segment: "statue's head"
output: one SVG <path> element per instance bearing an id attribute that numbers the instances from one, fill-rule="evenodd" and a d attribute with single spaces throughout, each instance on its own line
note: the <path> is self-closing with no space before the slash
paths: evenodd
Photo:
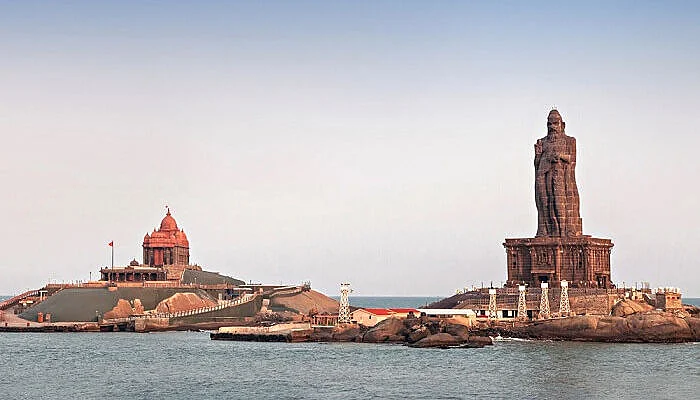
<path id="1" fill-rule="evenodd" d="M 565 122 L 563 121 L 561 116 L 557 110 L 553 108 L 550 112 L 548 116 L 547 123 L 548 134 L 563 134 L 565 127 Z"/>

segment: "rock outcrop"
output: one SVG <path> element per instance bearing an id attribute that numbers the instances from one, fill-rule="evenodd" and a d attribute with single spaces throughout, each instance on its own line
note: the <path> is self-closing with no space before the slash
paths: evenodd
<path id="1" fill-rule="evenodd" d="M 357 325 L 338 325 L 333 328 L 331 336 L 332 341 L 342 342 L 357 341 L 362 337 L 362 333 L 361 328 Z"/>
<path id="2" fill-rule="evenodd" d="M 414 347 L 424 348 L 427 347 L 438 347 L 442 348 L 447 347 L 452 347 L 460 345 L 462 342 L 456 337 L 448 333 L 436 333 L 438 334 L 431 335 L 420 340 L 411 345 Z"/>
<path id="3" fill-rule="evenodd" d="M 375 343 L 405 343 L 415 347 L 449 347 L 453 346 L 480 347 L 493 343 L 489 337 L 470 336 L 469 328 L 461 323 L 451 320 L 422 317 L 420 318 L 409 318 L 405 319 L 389 318 L 381 322 L 366 332 L 362 338 L 362 342 Z"/>
<path id="4" fill-rule="evenodd" d="M 215 306 L 217 303 L 210 299 L 201 297 L 194 293 L 188 292 L 178 293 L 162 301 L 157 305 L 156 310 L 159 313 L 174 313 L 187 311 L 207 307 Z"/>
<path id="5" fill-rule="evenodd" d="M 133 305 L 127 300 L 123 299 L 119 299 L 116 306 L 109 311 L 104 314 L 103 318 L 106 319 L 125 318 L 136 315 L 141 315 L 144 313 L 144 309 L 139 298 L 133 301 Z"/>
<path id="6" fill-rule="evenodd" d="M 288 294 L 273 295 L 270 299 L 270 308 L 274 311 L 292 311 L 301 314 L 308 315 L 312 310 L 316 313 L 338 314 L 339 303 L 335 300 L 322 294 L 322 293 L 313 290 L 309 290 L 294 294 L 286 295 Z"/>
<path id="7" fill-rule="evenodd" d="M 637 313 L 641 313 L 653 310 L 655 308 L 650 305 L 644 302 L 639 302 L 627 299 L 619 302 L 612 307 L 611 315 L 618 317 L 625 317 Z"/>
<path id="8" fill-rule="evenodd" d="M 567 318 L 533 322 L 514 329 L 513 333 L 517 336 L 539 339 L 615 342 L 650 342 L 663 343 L 695 341 L 700 340 L 698 329 L 700 323 L 697 318 L 680 318 L 671 313 L 656 311 L 649 311 L 645 312 L 636 312 L 626 317 L 608 316 L 576 316 Z"/>
<path id="9" fill-rule="evenodd" d="M 387 319 L 377 324 L 364 334 L 362 341 L 370 343 L 395 342 L 400 342 L 404 341 L 409 332 L 405 325 L 405 320 L 397 318 L 387 318 Z"/>

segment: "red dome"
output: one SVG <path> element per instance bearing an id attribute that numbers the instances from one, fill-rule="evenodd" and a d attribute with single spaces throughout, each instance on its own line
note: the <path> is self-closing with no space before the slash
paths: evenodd
<path id="1" fill-rule="evenodd" d="M 177 224 L 175 220 L 171 215 L 169 209 L 168 210 L 166 215 L 161 222 L 159 231 L 177 231 L 178 229 Z"/>

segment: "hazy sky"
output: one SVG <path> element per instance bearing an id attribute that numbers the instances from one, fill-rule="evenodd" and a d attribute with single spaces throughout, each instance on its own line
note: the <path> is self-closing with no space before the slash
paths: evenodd
<path id="1" fill-rule="evenodd" d="M 108 242 L 114 240 L 117 265 L 141 257 L 142 237 L 160 223 L 166 203 L 190 240 L 192 262 L 247 281 L 297 283 L 310 280 L 314 288 L 333 295 L 342 281 L 350 281 L 357 295 L 450 295 L 459 287 L 506 280 L 504 237 L 533 237 L 535 230 L 533 143 L 546 134 L 546 115 L 556 104 L 578 146 L 577 173 L 584 233 L 613 239 L 612 278 L 617 284 L 650 281 L 653 286 L 680 286 L 687 296 L 699 296 L 700 190 L 700 8 L 697 2 L 549 2 L 383 1 L 177 2 L 173 1 L 57 2 L 1 1 L 0 6 L 0 225 L 0 294 L 13 294 L 54 281 L 84 280 L 110 262 Z"/>

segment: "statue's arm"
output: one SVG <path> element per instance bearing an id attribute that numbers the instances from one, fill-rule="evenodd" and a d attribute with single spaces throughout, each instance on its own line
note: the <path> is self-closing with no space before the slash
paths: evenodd
<path id="1" fill-rule="evenodd" d="M 543 150 L 542 140 L 538 139 L 534 146 L 535 148 L 535 152 L 534 165 L 536 169 L 538 168 L 542 154 Z"/>
<path id="2" fill-rule="evenodd" d="M 576 163 L 575 155 L 576 157 L 576 142 L 574 137 L 568 137 L 567 140 L 567 144 L 566 153 L 560 154 L 559 157 L 560 160 L 566 163 Z"/>

